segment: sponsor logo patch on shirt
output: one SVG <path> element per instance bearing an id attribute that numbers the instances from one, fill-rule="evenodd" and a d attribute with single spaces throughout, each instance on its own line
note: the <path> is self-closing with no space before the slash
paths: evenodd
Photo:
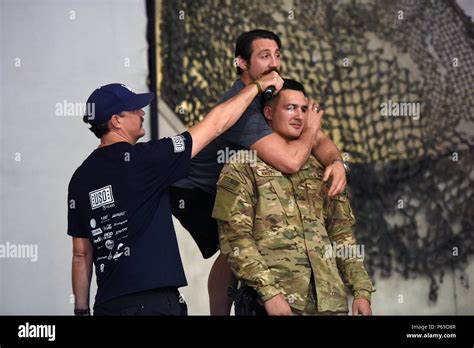
<path id="1" fill-rule="evenodd" d="M 89 192 L 91 208 L 93 210 L 100 207 L 114 202 L 114 201 L 111 184 L 102 188 Z"/>
<path id="2" fill-rule="evenodd" d="M 93 236 L 96 236 L 102 233 L 103 232 L 101 228 L 98 228 L 91 231 L 91 232 Z"/>
<path id="3" fill-rule="evenodd" d="M 185 150 L 184 137 L 181 135 L 178 135 L 171 137 L 171 139 L 173 143 L 174 151 L 175 153 L 184 151 Z"/>

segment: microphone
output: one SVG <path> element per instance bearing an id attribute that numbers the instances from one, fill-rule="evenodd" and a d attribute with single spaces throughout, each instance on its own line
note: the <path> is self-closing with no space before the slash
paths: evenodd
<path id="1" fill-rule="evenodd" d="M 264 102 L 265 102 L 271 99 L 276 89 L 275 86 L 268 86 L 264 91 L 262 95 L 262 98 Z M 275 66 L 274 68 L 271 68 L 264 73 L 264 75 L 265 75 L 273 71 L 279 72 L 278 71 Z"/>
<path id="2" fill-rule="evenodd" d="M 268 86 L 263 93 L 263 98 L 264 102 L 265 102 L 271 99 L 275 90 L 275 86 Z"/>

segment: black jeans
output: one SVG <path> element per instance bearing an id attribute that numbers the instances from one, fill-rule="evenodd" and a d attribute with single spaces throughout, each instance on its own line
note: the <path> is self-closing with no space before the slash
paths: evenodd
<path id="1" fill-rule="evenodd" d="M 131 294 L 115 298 L 95 306 L 94 307 L 94 316 L 157 316 L 161 315 L 166 316 L 187 316 L 187 306 L 183 298 L 180 298 L 179 291 L 175 288 L 160 288 Z"/>

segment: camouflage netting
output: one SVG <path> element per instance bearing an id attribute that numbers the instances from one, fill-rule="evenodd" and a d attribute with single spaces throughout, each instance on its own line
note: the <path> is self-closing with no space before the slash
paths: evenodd
<path id="1" fill-rule="evenodd" d="M 446 271 L 453 271 L 465 287 L 470 286 L 464 271 L 474 250 L 472 234 L 474 230 L 473 172 L 474 114 L 474 55 L 473 24 L 454 1 L 282 1 L 182 0 L 163 2 L 159 15 L 162 23 L 160 29 L 162 74 L 159 89 L 164 100 L 188 126 L 202 118 L 236 79 L 233 63 L 234 41 L 241 32 L 257 28 L 272 30 L 280 35 L 283 41 L 282 74 L 303 82 L 309 94 L 322 104 L 326 110 L 323 128 L 334 140 L 352 166 L 349 183 L 354 211 L 358 220 L 355 231 L 360 243 L 365 244 L 367 271 L 388 277 L 396 271 L 408 279 L 427 274 L 431 280 L 429 299 L 436 302 L 440 284 Z M 381 104 L 397 102 L 420 106 L 419 119 L 413 111 L 410 116 L 384 116 L 381 111 Z"/>

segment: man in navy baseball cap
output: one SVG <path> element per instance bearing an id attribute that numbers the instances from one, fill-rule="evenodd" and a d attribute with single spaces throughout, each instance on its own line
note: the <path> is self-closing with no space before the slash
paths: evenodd
<path id="1" fill-rule="evenodd" d="M 144 113 L 141 109 L 150 104 L 154 97 L 154 93 L 147 93 L 137 94 L 124 84 L 116 83 L 100 86 L 91 94 L 87 101 L 86 108 L 86 113 L 83 118 L 84 122 L 91 125 L 90 130 L 103 142 L 103 136 L 107 134 L 111 135 L 115 141 L 120 140 L 127 141 L 131 140 L 131 144 L 135 142 L 146 133 L 142 126 Z"/>
<path id="2" fill-rule="evenodd" d="M 101 87 L 93 92 L 88 101 L 88 111 L 83 120 L 91 125 L 91 129 L 100 139 L 100 143 L 75 171 L 68 186 L 68 235 L 73 236 L 72 275 L 75 315 L 91 315 L 89 306 L 91 278 L 94 267 L 97 285 L 94 307 L 94 315 L 187 315 L 187 308 L 177 288 L 187 285 L 172 219 L 168 187 L 173 183 L 187 176 L 191 167 L 191 159 L 213 140 L 233 126 L 257 95 L 270 86 L 275 86 L 277 91 L 282 87 L 283 81 L 277 72 L 271 72 L 248 86 L 244 86 L 238 94 L 217 106 L 200 122 L 181 134 L 147 142 L 136 142 L 145 132 L 142 126 L 144 113 L 142 109 L 154 99 L 151 93 L 135 94 L 122 84 L 113 84 Z"/>

